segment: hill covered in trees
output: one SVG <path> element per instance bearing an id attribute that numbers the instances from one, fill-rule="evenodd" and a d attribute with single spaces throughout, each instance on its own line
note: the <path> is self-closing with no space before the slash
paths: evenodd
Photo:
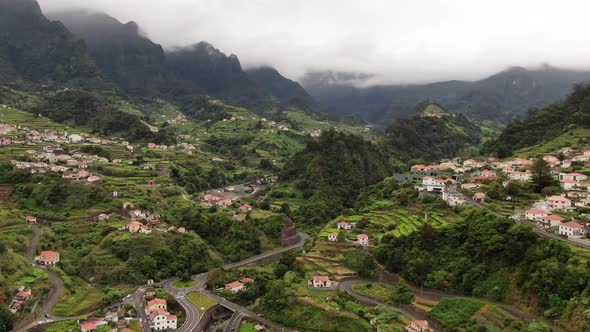
<path id="1" fill-rule="evenodd" d="M 418 107 L 422 112 L 411 117 L 398 120 L 387 128 L 382 142 L 384 150 L 388 151 L 394 159 L 399 159 L 406 163 L 415 160 L 430 161 L 454 157 L 465 148 L 479 144 L 482 132 L 479 125 L 471 121 L 464 115 L 444 112 L 441 107 L 435 104 L 424 104 Z"/>
<path id="2" fill-rule="evenodd" d="M 72 126 L 78 126 L 87 128 L 96 133 L 103 135 L 110 135 L 117 134 L 128 139 L 135 140 L 148 139 L 155 136 L 137 115 L 124 112 L 120 110 L 111 104 L 104 98 L 92 93 L 80 90 L 70 90 L 57 93 L 47 98 L 31 110 L 34 113 L 43 115 L 54 121 L 65 123 Z"/>
<path id="3" fill-rule="evenodd" d="M 590 299 L 589 276 L 589 267 L 586 262 L 582 262 L 564 242 L 554 239 L 543 239 L 533 232 L 530 226 L 521 224 L 514 224 L 511 220 L 501 219 L 485 212 L 476 212 L 462 220 L 439 230 L 425 223 L 418 232 L 397 238 L 389 235 L 384 236 L 376 251 L 376 258 L 390 270 L 401 274 L 415 284 L 437 289 L 459 291 L 466 295 L 484 297 L 497 301 L 514 302 L 521 306 L 532 308 L 549 319 L 558 319 L 570 331 L 585 331 L 590 329 L 590 319 L 588 315 L 588 303 Z"/>
<path id="4" fill-rule="evenodd" d="M 563 134 L 578 128 L 590 129 L 590 84 L 582 84 L 574 87 L 573 91 L 565 101 L 557 103 L 535 110 L 530 111 L 525 119 L 514 121 L 507 126 L 498 138 L 487 143 L 483 148 L 483 152 L 489 154 L 495 154 L 502 158 L 511 155 L 517 150 L 535 145 L 543 144 L 556 138 Z M 569 142 L 570 145 L 576 142 Z"/>
<path id="5" fill-rule="evenodd" d="M 367 186 L 379 182 L 389 174 L 389 168 L 383 155 L 375 145 L 356 136 L 330 130 L 322 134 L 318 140 L 312 140 L 307 143 L 305 150 L 296 154 L 286 165 L 280 177 L 280 181 L 293 183 L 297 189 L 301 190 L 306 202 L 299 208 L 300 220 L 312 224 L 319 224 L 339 214 L 343 208 L 352 207 L 360 191 Z"/>

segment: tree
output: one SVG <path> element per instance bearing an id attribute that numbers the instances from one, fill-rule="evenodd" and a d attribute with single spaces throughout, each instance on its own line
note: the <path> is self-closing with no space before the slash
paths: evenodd
<path id="1" fill-rule="evenodd" d="M 344 230 L 340 230 L 338 233 L 337 240 L 340 242 L 344 242 L 346 238 L 346 234 Z"/>
<path id="2" fill-rule="evenodd" d="M 14 316 L 5 305 L 0 305 L 0 326 L 4 326 L 6 327 L 6 331 L 8 331 L 12 330 L 15 321 L 15 317 Z"/>
<path id="3" fill-rule="evenodd" d="M 532 181 L 535 185 L 537 193 L 546 187 L 550 187 L 553 183 L 553 179 L 550 173 L 550 165 L 546 161 L 541 158 L 537 158 L 534 162 L 531 168 L 532 176 Z"/>
<path id="4" fill-rule="evenodd" d="M 280 280 L 275 280 L 271 282 L 268 292 L 265 295 L 261 300 L 261 304 L 265 309 L 270 310 L 274 312 L 277 312 L 288 306 L 290 294 L 284 281 Z"/>
<path id="5" fill-rule="evenodd" d="M 412 291 L 407 284 L 403 281 L 399 281 L 394 288 L 393 292 L 391 296 L 391 301 L 395 303 L 402 304 L 410 304 L 412 303 L 414 299 L 414 295 Z"/>

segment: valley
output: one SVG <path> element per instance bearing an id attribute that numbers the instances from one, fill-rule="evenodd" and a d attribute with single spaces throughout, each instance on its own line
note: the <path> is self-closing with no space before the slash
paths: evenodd
<path id="1" fill-rule="evenodd" d="M 89 332 L 214 331 L 570 332 L 590 331 L 590 88 L 588 71 L 551 67 L 514 67 L 477 79 L 404 84 L 382 82 L 379 74 L 340 70 L 350 64 L 330 58 L 335 68 L 309 65 L 298 82 L 267 63 L 280 50 L 258 46 L 267 58 L 253 60 L 254 34 L 243 23 L 234 18 L 230 30 L 243 30 L 240 58 L 200 39 L 174 44 L 175 35 L 159 41 L 143 30 L 150 21 L 119 21 L 123 16 L 68 6 L 48 12 L 37 0 L 0 0 L 0 327 L 7 331 Z M 292 54 L 288 62 L 319 62 L 315 52 Z M 203 25 L 203 36 L 209 36 L 205 20 L 193 20 L 188 25 Z M 372 45 L 357 61 L 370 62 Z M 334 50 L 346 59 L 349 47 Z M 416 68 L 416 83 L 425 74 Z M 269 23 L 264 32 L 271 34 L 275 28 Z"/>

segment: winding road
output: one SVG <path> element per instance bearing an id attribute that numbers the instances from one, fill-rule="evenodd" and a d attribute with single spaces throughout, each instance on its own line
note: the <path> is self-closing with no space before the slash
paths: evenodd
<path id="1" fill-rule="evenodd" d="M 191 292 L 199 292 L 213 299 L 222 305 L 236 312 L 240 312 L 241 316 L 249 316 L 275 329 L 283 329 L 283 327 L 260 317 L 256 314 L 248 309 L 226 300 L 206 290 L 205 286 L 208 280 L 208 272 L 191 277 L 198 283 L 194 286 L 189 288 L 177 288 L 172 285 L 176 278 L 166 279 L 162 284 L 163 288 L 174 297 L 181 306 L 186 316 L 184 324 L 180 327 L 179 332 L 192 332 L 196 331 L 203 313 L 202 314 L 196 305 L 186 298 L 186 295 Z M 232 269 L 262 261 L 266 261 L 277 257 L 281 254 L 288 251 L 295 250 L 302 247 L 309 236 L 305 233 L 299 231 L 300 241 L 295 244 L 281 248 L 255 256 L 249 258 L 239 262 L 227 264 L 221 267 L 224 269 Z M 240 325 L 235 317 L 233 321 L 230 325 Z"/>
<path id="2" fill-rule="evenodd" d="M 22 331 L 26 331 L 35 326 L 47 323 L 49 321 L 53 322 L 67 320 L 77 318 L 75 317 L 61 317 L 53 315 L 51 310 L 64 292 L 64 284 L 60 277 L 57 274 L 46 267 L 42 266 L 37 266 L 34 261 L 37 249 L 39 245 L 42 231 L 38 224 L 34 223 L 31 223 L 33 236 L 29 245 L 26 251 L 26 258 L 31 264 L 43 270 L 47 274 L 51 284 L 51 288 L 48 297 L 42 305 L 34 321 L 25 326 L 16 326 L 13 330 L 18 332 Z"/>

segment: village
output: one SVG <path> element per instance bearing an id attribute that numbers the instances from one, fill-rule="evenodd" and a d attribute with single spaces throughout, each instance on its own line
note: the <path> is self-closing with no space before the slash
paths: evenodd
<path id="1" fill-rule="evenodd" d="M 458 159 L 431 165 L 413 165 L 407 174 L 394 174 L 394 178 L 403 181 L 414 181 L 420 183 L 414 187 L 420 197 L 431 196 L 442 199 L 450 206 L 473 204 L 486 208 L 486 203 L 498 199 L 480 188 L 487 187 L 494 182 L 500 182 L 505 189 L 512 183 L 529 184 L 533 178 L 532 166 L 535 159 L 516 158 L 500 162 L 493 157 L 483 161 L 469 159 L 462 162 Z M 515 209 L 511 217 L 517 221 L 524 220 L 533 222 L 535 226 L 549 232 L 590 244 L 586 237 L 590 232 L 590 225 L 587 210 L 590 205 L 590 183 L 586 174 L 570 171 L 575 165 L 579 168 L 590 166 L 590 150 L 579 151 L 566 147 L 556 152 L 561 158 L 554 155 L 546 155 L 541 158 L 550 166 L 550 176 L 560 185 L 560 192 L 545 192 L 545 197 L 531 203 L 528 209 Z M 506 196 L 503 200 L 508 203 L 516 201 L 516 197 Z"/>

